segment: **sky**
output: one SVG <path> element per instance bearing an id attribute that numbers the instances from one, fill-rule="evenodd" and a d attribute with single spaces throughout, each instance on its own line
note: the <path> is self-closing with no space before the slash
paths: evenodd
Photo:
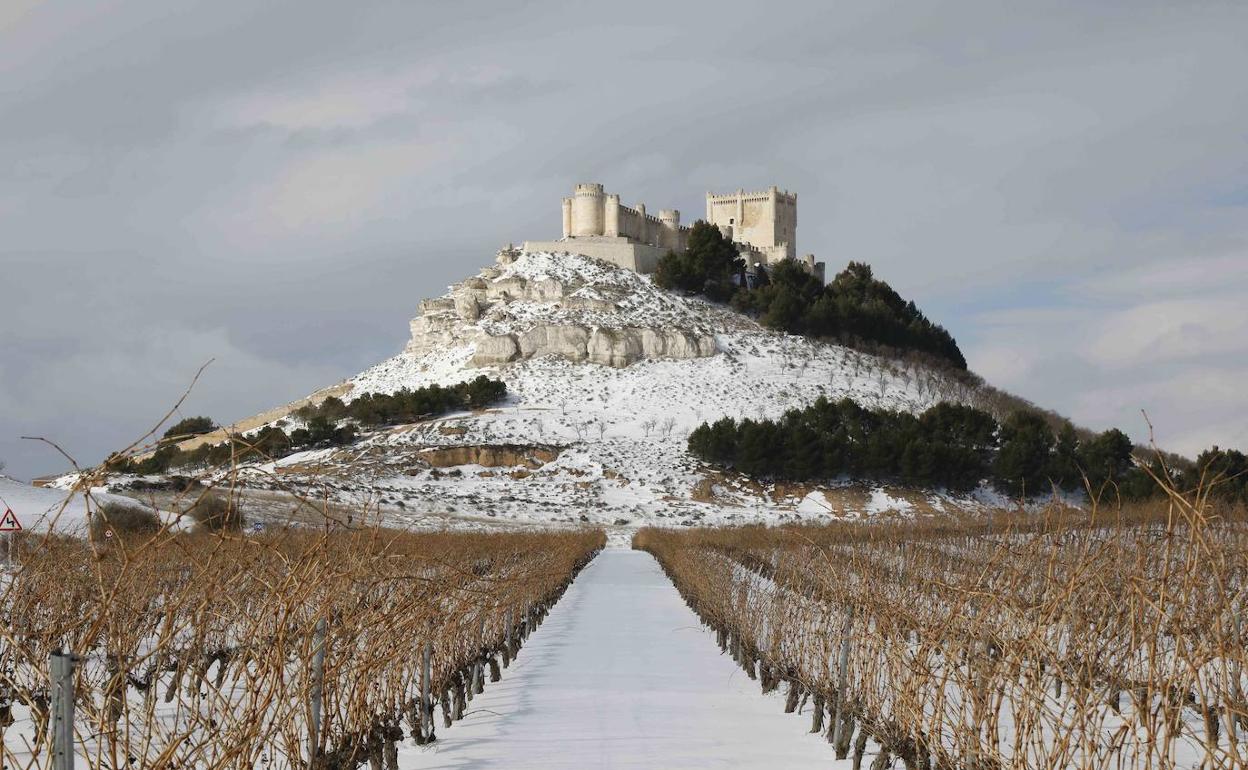
<path id="1" fill-rule="evenodd" d="M 0 5 L 0 459 L 18 479 L 62 470 L 67 464 L 50 446 L 20 436 L 52 438 L 79 462 L 93 463 L 149 431 L 211 360 L 179 414 L 236 420 L 345 378 L 401 350 L 418 303 L 489 263 L 503 244 L 560 235 L 560 200 L 579 181 L 599 181 L 629 204 L 681 209 L 685 223 L 704 213 L 704 192 L 779 187 L 798 193 L 798 249 L 826 261 L 831 273 L 860 260 L 954 334 L 974 370 L 989 381 L 1099 431 L 1115 425 L 1147 441 L 1146 412 L 1163 447 L 1192 455 L 1212 444 L 1248 449 L 1248 47 L 1248 5 L 1241 2 L 649 3 L 180 2 L 175 0 L 46 2 L 8 0 Z"/>

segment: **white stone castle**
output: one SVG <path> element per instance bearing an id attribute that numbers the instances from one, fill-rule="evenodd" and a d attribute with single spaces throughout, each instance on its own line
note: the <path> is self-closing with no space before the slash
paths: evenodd
<path id="1" fill-rule="evenodd" d="M 680 211 L 673 209 L 660 210 L 657 218 L 646 213 L 646 205 L 639 203 L 635 208 L 621 205 L 619 195 L 605 193 L 602 184 L 582 183 L 576 185 L 572 196 L 562 200 L 562 238 L 557 241 L 529 241 L 524 244 L 525 251 L 564 251 L 598 258 L 640 273 L 653 273 L 660 258 L 669 250 L 684 251 L 690 229 L 680 224 Z M 773 186 L 764 192 L 706 193 L 706 221 L 716 226 L 735 243 L 750 269 L 774 264 L 783 259 L 796 259 L 796 195 Z M 808 253 L 798 261 L 812 274 L 824 281 L 824 265 Z"/>

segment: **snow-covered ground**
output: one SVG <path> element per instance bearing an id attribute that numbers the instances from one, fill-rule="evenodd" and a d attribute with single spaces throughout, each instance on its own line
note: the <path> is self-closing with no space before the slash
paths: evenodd
<path id="1" fill-rule="evenodd" d="M 117 503 L 132 506 L 137 505 L 133 499 L 105 492 L 101 489 L 91 491 L 89 503 L 85 493 L 68 491 L 60 489 L 35 487 L 4 476 L 0 475 L 0 515 L 7 508 L 13 511 L 24 531 L 44 533 L 53 531 L 59 534 L 82 536 L 87 532 L 89 512 L 102 504 Z"/>
<path id="2" fill-rule="evenodd" d="M 450 385 L 484 374 L 507 382 L 507 403 L 478 413 L 461 413 L 374 433 L 348 448 L 300 453 L 247 471 L 241 477 L 252 487 L 325 495 L 341 503 L 378 505 L 392 526 L 479 526 L 483 523 L 708 524 L 891 515 L 911 516 L 983 507 L 981 500 L 929 491 L 865 486 L 838 479 L 822 485 L 760 485 L 722 474 L 695 461 L 686 451 L 687 434 L 700 423 L 726 417 L 774 418 L 817 399 L 851 397 L 863 405 L 918 412 L 942 400 L 971 400 L 974 390 L 936 371 L 766 329 L 728 308 L 659 289 L 646 277 L 581 256 L 525 253 L 452 288 L 444 298 L 423 303 L 431 321 L 415 325 L 420 343 L 348 380 L 344 399 L 436 384 Z M 547 355 L 478 368 L 471 361 L 484 335 L 521 334 L 539 324 L 615 329 L 646 328 L 715 337 L 715 355 L 682 359 L 646 358 L 619 368 Z M 424 461 L 429 448 L 546 445 L 558 450 L 555 460 L 434 467 Z M 459 317 L 466 288 L 506 298 Z M 300 423 L 290 418 L 276 422 L 289 430 Z M 552 281 L 562 288 L 547 297 Z"/>
<path id="3" fill-rule="evenodd" d="M 403 768 L 753 768 L 847 767 L 850 762 L 838 763 L 824 737 L 809 734 L 809 714 L 784 714 L 782 697 L 760 695 L 758 687 L 727 656 L 721 656 L 712 634 L 704 630 L 650 555 L 636 551 L 610 549 L 600 554 L 582 573 L 501 680 L 471 701 L 465 719 L 439 734 L 438 742 L 425 749 L 403 747 L 400 759 Z"/>

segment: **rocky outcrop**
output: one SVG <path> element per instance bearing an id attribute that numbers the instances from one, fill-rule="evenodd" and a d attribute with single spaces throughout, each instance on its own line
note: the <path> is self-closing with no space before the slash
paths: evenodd
<path id="1" fill-rule="evenodd" d="M 471 366 L 495 366 L 511 362 L 519 356 L 520 351 L 516 336 L 511 334 L 492 336 L 486 335 L 478 339 L 475 352 L 471 360 Z"/>
<path id="2" fill-rule="evenodd" d="M 513 467 L 520 466 L 531 469 L 536 469 L 556 459 L 561 451 L 560 447 L 541 445 L 472 445 L 429 448 L 419 452 L 419 458 L 430 466 L 436 468 L 444 468 L 465 465 L 479 465 L 485 467 Z"/>
<path id="3" fill-rule="evenodd" d="M 587 345 L 588 360 L 593 363 L 616 367 L 624 367 L 643 358 L 644 346 L 642 340 L 644 331 L 634 329 L 613 330 L 608 329 L 595 329 Z M 644 330 L 654 335 L 653 330 Z"/>
<path id="4" fill-rule="evenodd" d="M 467 321 L 475 321 L 480 317 L 481 305 L 476 296 L 471 293 L 458 294 L 454 298 L 454 308 L 457 317 Z"/>
<path id="5" fill-rule="evenodd" d="M 521 356 L 525 358 L 547 355 L 557 356 L 573 361 L 584 361 L 587 356 L 587 346 L 590 336 L 588 331 L 582 327 L 571 325 L 559 325 L 544 324 L 535 327 L 520 335 L 518 341 Z"/>
<path id="6" fill-rule="evenodd" d="M 575 362 L 587 361 L 613 367 L 624 367 L 641 360 L 670 358 L 683 359 L 714 355 L 716 348 L 713 333 L 695 328 L 701 324 L 672 322 L 661 291 L 631 273 L 625 281 L 610 273 L 561 271 L 556 267 L 524 276 L 494 266 L 450 287 L 447 296 L 420 302 L 421 315 L 412 321 L 408 353 L 419 354 L 456 345 L 472 344 L 475 348 L 468 365 L 475 367 L 499 366 L 522 359 L 552 356 Z M 636 310 L 639 291 L 656 309 L 663 310 L 662 326 L 635 325 L 653 318 Z M 498 257 L 499 266 L 512 265 L 521 255 L 506 249 Z"/>
<path id="7" fill-rule="evenodd" d="M 620 368 L 641 360 L 670 358 L 681 359 L 711 356 L 716 352 L 714 337 L 683 331 L 646 328 L 590 329 L 574 325 L 548 325 L 535 327 L 519 335 L 483 335 L 478 338 L 476 350 L 470 362 L 475 367 L 496 366 L 520 359 L 553 356 L 576 362 L 587 361 L 591 363 Z"/>

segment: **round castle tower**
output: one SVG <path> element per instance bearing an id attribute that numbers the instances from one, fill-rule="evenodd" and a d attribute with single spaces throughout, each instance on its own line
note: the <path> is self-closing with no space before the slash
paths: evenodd
<path id="1" fill-rule="evenodd" d="M 660 246 L 664 248 L 679 250 L 683 249 L 680 236 L 680 214 L 678 210 L 670 209 L 659 210 L 658 218 L 662 226 L 659 236 Z"/>
<path id="2" fill-rule="evenodd" d="M 571 233 L 573 237 L 597 236 L 604 234 L 604 192 L 602 184 L 594 183 L 581 183 L 576 185 L 571 204 Z"/>

